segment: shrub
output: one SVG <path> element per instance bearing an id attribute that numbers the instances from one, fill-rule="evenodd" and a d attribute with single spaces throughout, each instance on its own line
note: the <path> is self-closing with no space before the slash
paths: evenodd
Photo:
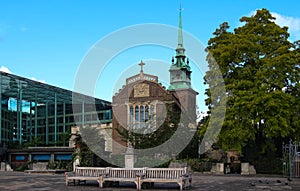
<path id="1" fill-rule="evenodd" d="M 50 162 L 49 160 L 47 167 L 47 169 L 51 169 L 56 170 L 61 169 L 69 171 L 72 171 L 72 162 L 68 161 L 56 161 Z"/>
<path id="2" fill-rule="evenodd" d="M 29 170 L 27 163 L 26 165 L 23 165 L 18 167 L 13 170 L 15 171 L 21 171 L 22 172 L 26 170 Z"/>
<path id="3" fill-rule="evenodd" d="M 170 160 L 156 158 L 144 156 L 145 157 L 141 157 L 137 158 L 137 162 L 135 163 L 135 167 L 159 167 L 164 168 L 168 167 L 168 166 L 170 162 Z M 158 164 L 160 165 L 157 165 Z"/>
<path id="4" fill-rule="evenodd" d="M 189 159 L 177 160 L 177 162 L 186 162 L 192 171 L 201 172 L 207 172 L 211 170 L 212 166 L 212 164 L 213 162 L 207 159 L 200 159 L 194 158 L 196 159 Z"/>
<path id="5" fill-rule="evenodd" d="M 267 158 L 263 158 L 254 162 L 255 170 L 256 168 L 257 173 L 266 174 L 282 174 L 282 162 L 281 158 L 272 158 L 274 159 Z"/>

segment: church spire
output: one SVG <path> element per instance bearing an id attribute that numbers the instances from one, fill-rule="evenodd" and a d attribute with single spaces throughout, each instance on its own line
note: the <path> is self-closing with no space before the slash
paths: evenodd
<path id="1" fill-rule="evenodd" d="M 178 47 L 183 47 L 183 42 L 182 27 L 182 8 L 180 3 L 179 16 L 179 21 L 178 36 Z"/>
<path id="2" fill-rule="evenodd" d="M 179 17 L 178 34 L 178 44 L 176 50 L 176 54 L 177 62 L 178 66 L 182 66 L 186 64 L 184 62 L 185 60 L 185 50 L 183 46 L 183 40 L 182 23 L 182 10 L 183 10 L 181 5 L 180 3 L 179 13 Z"/>
<path id="3" fill-rule="evenodd" d="M 183 89 L 187 89 L 191 88 L 190 76 L 191 74 L 191 69 L 189 65 L 189 61 L 190 60 L 186 59 L 185 53 L 185 49 L 183 46 L 183 40 L 182 19 L 182 8 L 180 3 L 179 15 L 178 36 L 178 44 L 176 50 L 176 54 L 175 58 L 176 59 L 172 58 L 172 64 L 169 71 L 170 73 L 170 85 L 168 89 L 171 90 Z"/>

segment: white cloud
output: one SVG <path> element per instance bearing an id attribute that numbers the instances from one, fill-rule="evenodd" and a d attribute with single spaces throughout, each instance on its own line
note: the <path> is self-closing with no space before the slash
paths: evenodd
<path id="1" fill-rule="evenodd" d="M 204 117 L 208 116 L 208 112 L 207 114 L 208 111 L 206 110 L 204 111 L 198 112 L 197 115 L 197 122 L 200 122 Z"/>
<path id="2" fill-rule="evenodd" d="M 293 40 L 300 40 L 300 18 L 292 17 L 283 15 L 273 12 L 271 12 L 272 16 L 274 16 L 276 18 L 275 23 L 281 27 L 286 26 L 288 27 L 288 32 L 290 33 L 292 41 Z"/>
<path id="3" fill-rule="evenodd" d="M 3 72 L 11 74 L 12 73 L 7 67 L 3 66 L 1 66 L 0 69 L 1 72 Z"/>
<path id="4" fill-rule="evenodd" d="M 42 83 L 46 83 L 46 81 L 44 80 L 38 80 L 34 77 L 29 78 L 34 81 L 36 81 Z"/>

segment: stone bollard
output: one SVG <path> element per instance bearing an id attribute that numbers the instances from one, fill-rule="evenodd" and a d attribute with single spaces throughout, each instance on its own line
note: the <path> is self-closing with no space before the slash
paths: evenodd
<path id="1" fill-rule="evenodd" d="M 241 163 L 241 175 L 249 175 L 250 174 L 249 171 L 249 163 Z"/>
<path id="2" fill-rule="evenodd" d="M 213 174 L 224 174 L 224 163 L 217 163 L 213 164 L 211 171 Z"/>
<path id="3" fill-rule="evenodd" d="M 5 167 L 6 167 L 4 162 L 1 162 L 1 166 L 0 169 L 1 171 L 5 171 Z"/>
<path id="4" fill-rule="evenodd" d="M 13 171 L 13 170 L 10 165 L 11 164 L 6 163 L 6 171 Z"/>
<path id="5" fill-rule="evenodd" d="M 253 165 L 249 165 L 249 163 L 241 163 L 241 175 L 245 175 L 256 174 L 256 172 Z"/>
<path id="6" fill-rule="evenodd" d="M 11 168 L 10 164 L 3 162 L 1 162 L 1 167 L 0 171 L 13 171 L 13 169 Z"/>

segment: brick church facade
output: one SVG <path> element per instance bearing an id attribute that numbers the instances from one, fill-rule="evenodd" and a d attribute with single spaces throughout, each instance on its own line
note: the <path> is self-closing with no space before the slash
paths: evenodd
<path id="1" fill-rule="evenodd" d="M 144 73 L 143 68 L 145 64 L 141 60 L 140 66 L 141 68 L 139 73 L 126 79 L 126 83 L 120 91 L 113 96 L 112 103 L 113 112 L 112 127 L 113 127 L 112 134 L 113 143 L 112 144 L 112 151 L 114 154 L 119 153 L 124 153 L 128 145 L 128 140 L 124 140 L 124 136 L 119 135 L 125 129 L 131 132 L 140 134 L 153 132 L 157 129 L 161 128 L 162 124 L 166 123 L 171 128 L 178 125 L 176 120 L 171 119 L 175 112 L 176 114 L 186 120 L 179 120 L 180 122 L 184 121 L 184 125 L 188 128 L 196 126 L 196 97 L 198 93 L 191 87 L 191 73 L 192 73 L 188 58 L 185 55 L 185 49 L 183 46 L 182 27 L 181 10 L 180 12 L 179 18 L 178 43 L 176 50 L 176 56 L 172 58 L 172 62 L 169 69 L 170 79 L 170 86 L 166 88 L 160 84 L 157 76 Z"/>

